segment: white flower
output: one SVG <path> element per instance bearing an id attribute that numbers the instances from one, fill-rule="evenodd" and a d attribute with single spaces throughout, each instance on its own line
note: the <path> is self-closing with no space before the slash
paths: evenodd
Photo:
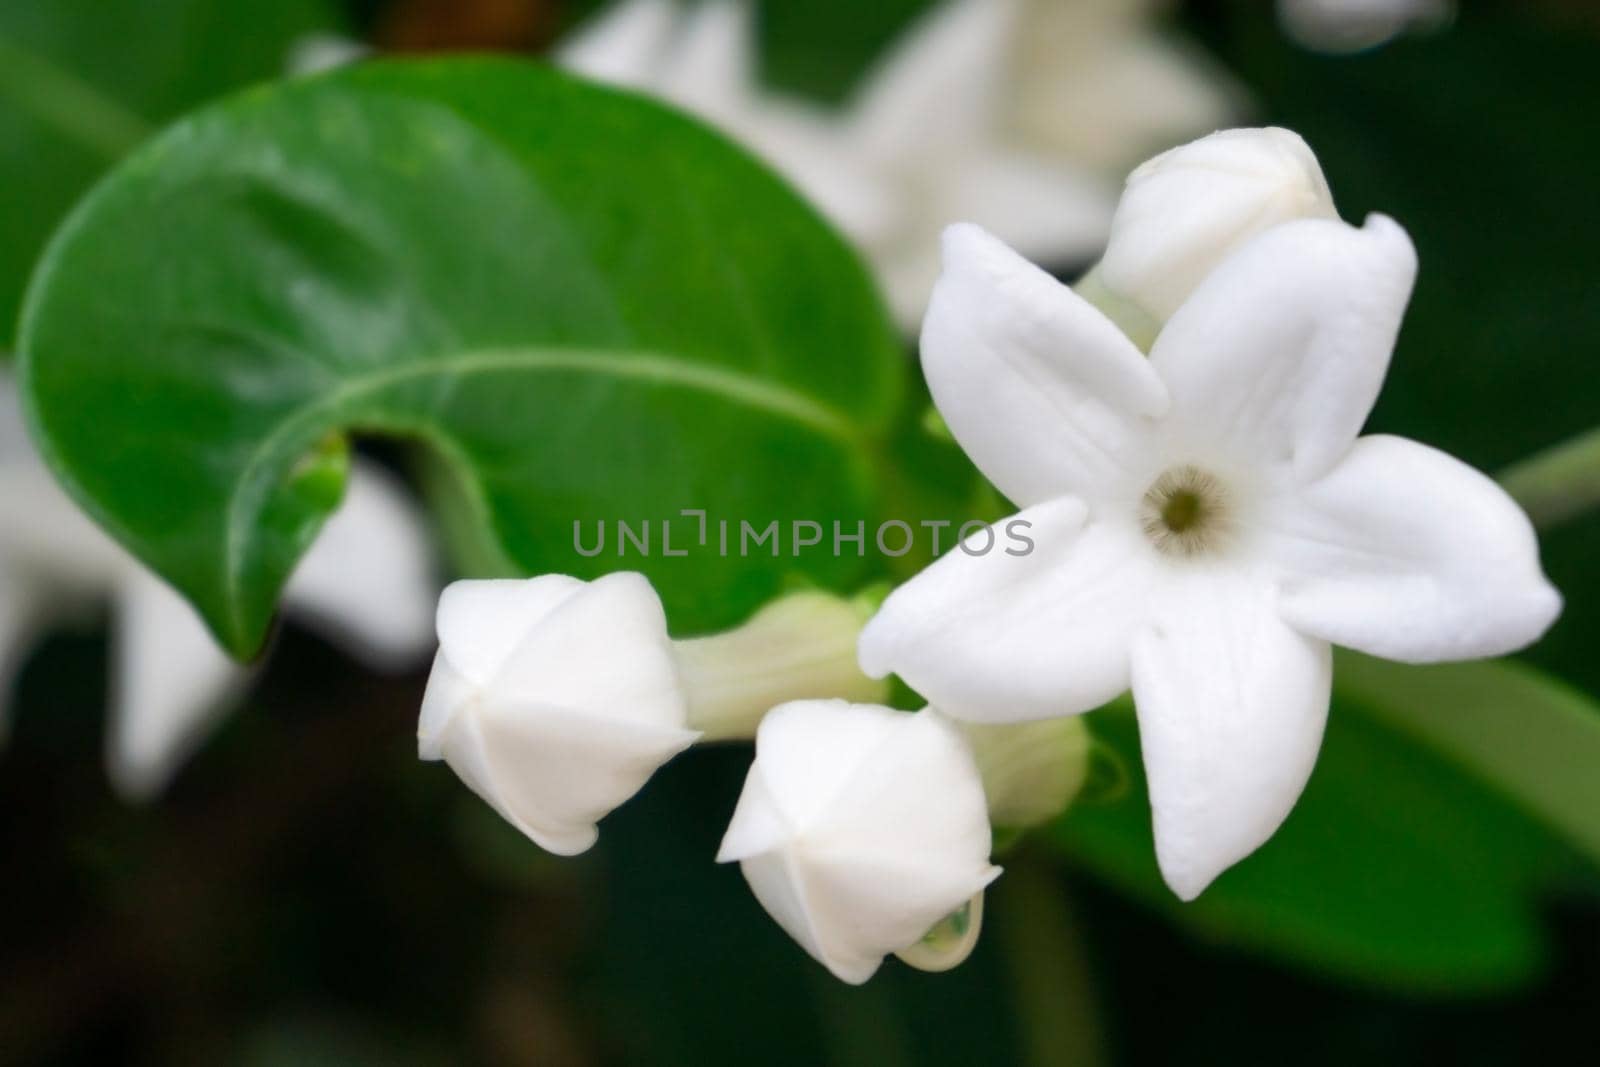
<path id="1" fill-rule="evenodd" d="M 1024 0 L 950 0 L 916 22 L 867 75 L 843 108 L 830 112 L 759 86 L 749 6 L 740 0 L 711 0 L 686 8 L 668 0 L 623 0 L 563 45 L 557 58 L 570 69 L 657 95 L 716 124 L 785 174 L 866 253 L 900 323 L 915 328 L 938 270 L 938 233 L 955 218 L 974 219 L 1038 259 L 1061 264 L 1088 259 L 1101 249 L 1114 205 L 1114 182 L 1133 157 L 1222 122 L 1234 105 L 1210 72 L 1148 33 L 1147 12 L 1115 15 L 1103 0 L 1086 5 Z"/>
<path id="2" fill-rule="evenodd" d="M 1327 52 L 1353 52 L 1375 47 L 1412 28 L 1432 28 L 1448 23 L 1454 12 L 1454 0 L 1278 0 L 1278 18 L 1285 31 L 1305 47 Z"/>
<path id="3" fill-rule="evenodd" d="M 1248 239 L 1273 226 L 1299 218 L 1337 218 L 1330 191 L 1315 155 L 1298 135 L 1280 128 L 1223 130 L 1161 154 L 1132 171 L 1113 220 L 1110 240 L 1095 276 L 1111 293 L 1133 302 L 1158 323 L 1167 321 L 1211 271 Z"/>
<path id="4" fill-rule="evenodd" d="M 618 572 L 588 583 L 557 574 L 526 580 L 459 581 L 447 587 L 438 604 L 437 625 L 440 647 L 424 698 L 419 724 L 419 755 L 426 760 L 445 759 L 468 786 L 538 845 L 556 854 L 573 855 L 588 849 L 597 839 L 597 821 L 638 791 L 657 768 L 700 736 L 690 727 L 660 601 L 643 575 Z"/>
<path id="5" fill-rule="evenodd" d="M 103 600 L 112 603 L 114 631 L 111 729 L 108 735 L 108 769 L 116 787 L 131 800 L 157 793 L 203 738 L 251 674 L 227 656 L 186 601 L 119 546 L 77 509 L 44 468 L 23 431 L 21 412 L 10 379 L 0 375 L 0 670 L 0 727 L 14 674 L 37 638 L 62 617 L 88 614 Z M 434 589 L 429 548 L 422 521 L 394 480 L 377 467 L 354 463 L 345 498 L 291 578 L 284 597 L 286 609 L 380 668 L 407 666 L 426 651 Z"/>
<path id="6" fill-rule="evenodd" d="M 420 758 L 447 761 L 465 783 L 535 843 L 556 854 L 575 855 L 594 845 L 598 821 L 637 792 L 660 766 L 697 740 L 751 738 L 762 715 L 773 706 L 798 696 L 883 698 L 886 686 L 862 675 L 854 653 L 864 614 L 844 600 L 819 592 L 801 592 L 774 601 L 740 626 L 722 634 L 676 642 L 669 639 L 662 604 L 644 575 L 625 571 L 588 582 L 557 574 L 522 580 L 466 580 L 449 585 L 440 599 L 436 618 L 440 646 L 422 706 L 418 730 Z"/>
<path id="7" fill-rule="evenodd" d="M 867 981 L 887 954 L 909 950 L 948 915 L 959 910 L 1001 872 L 989 863 L 990 831 L 978 769 L 959 730 L 930 709 L 914 714 L 840 701 L 798 701 L 773 709 L 761 723 L 756 743 L 756 757 L 718 856 L 719 863 L 737 861 L 760 903 L 801 946 L 839 978 L 854 985 Z"/>
<path id="8" fill-rule="evenodd" d="M 1022 510 L 1037 548 L 1027 555 L 950 553 L 893 594 L 862 634 L 861 662 L 869 674 L 897 673 L 942 711 L 979 721 L 1006 721 L 1085 712 L 1132 688 L 1139 716 L 1161 871 L 1185 900 L 1272 835 L 1302 790 L 1319 746 L 1330 695 L 1330 641 L 1402 662 L 1425 662 L 1502 654 L 1535 641 L 1559 612 L 1559 598 L 1541 573 L 1531 524 L 1494 482 L 1447 455 L 1399 437 L 1356 437 L 1380 388 L 1415 274 L 1414 248 L 1394 221 L 1375 215 L 1361 229 L 1322 219 L 1289 221 L 1253 237 L 1206 278 L 1166 324 L 1147 359 L 1102 313 L 976 227 L 956 225 L 946 235 L 946 263 L 922 336 L 923 368 L 942 417 L 984 474 Z"/>
<path id="9" fill-rule="evenodd" d="M 1174 4 L 1166 0 L 1014 0 L 958 0 L 971 6 L 1020 6 L 1020 21 L 1014 33 L 1006 71 L 1006 121 L 1020 142 L 1035 150 L 1117 178 L 1154 152 L 1230 122 L 1245 108 L 1244 92 L 1214 63 L 1175 34 L 1162 32 L 1157 21 Z"/>

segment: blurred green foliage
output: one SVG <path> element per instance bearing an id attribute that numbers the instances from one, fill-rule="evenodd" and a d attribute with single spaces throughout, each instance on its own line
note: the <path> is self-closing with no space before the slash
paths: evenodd
<path id="1" fill-rule="evenodd" d="M 375 689 L 291 632 L 253 716 L 240 716 L 161 810 L 134 816 L 108 806 L 89 769 L 98 645 L 57 645 L 27 677 L 20 736 L 0 775 L 6 849 L 38 873 L 14 883 L 0 937 L 10 950 L 0 1035 L 69 1035 L 57 1046 L 91 1059 L 117 1056 L 128 1036 L 152 1059 L 261 1062 L 434 1062 L 914 1064 L 1152 1062 L 1535 1062 L 1583 1048 L 1600 984 L 1600 920 L 1594 871 L 1572 842 L 1584 783 L 1554 784 L 1563 817 L 1539 807 L 1540 761 L 1582 755 L 1592 706 L 1570 692 L 1557 715 L 1582 741 L 1545 733 L 1486 771 L 1482 751 L 1520 745 L 1514 715 L 1541 702 L 1492 672 L 1477 680 L 1370 684 L 1346 670 L 1321 761 L 1304 800 L 1274 841 L 1189 907 L 1175 903 L 1156 879 L 1142 781 L 1086 805 L 1006 861 L 978 956 L 953 975 L 924 976 L 893 965 L 863 990 L 833 984 L 763 914 L 735 870 L 710 863 L 749 757 L 736 749 L 697 752 L 671 766 L 607 824 L 596 852 L 575 864 L 517 863 L 517 841 L 443 771 L 415 767 L 408 740 L 420 679 Z M 1491 471 L 1593 425 L 1600 405 L 1592 361 L 1600 355 L 1600 212 L 1584 201 L 1600 174 L 1592 117 L 1600 42 L 1591 26 L 1511 3 L 1469 4 L 1451 29 L 1350 58 L 1314 57 L 1283 40 L 1266 3 L 1218 0 L 1189 4 L 1171 29 L 1195 34 L 1255 94 L 1258 120 L 1298 129 L 1317 151 L 1347 219 L 1379 209 L 1404 223 L 1422 254 L 1420 282 L 1373 426 L 1433 443 Z M 777 82 L 835 100 L 923 1 L 773 0 L 764 7 L 765 68 Z M 1545 534 L 1547 568 L 1568 599 L 1564 618 L 1528 660 L 1592 693 L 1599 690 L 1600 514 Z M 0 267 L 19 273 L 52 220 L 105 163 L 72 146 L 33 150 L 39 118 L 0 106 L 0 154 L 61 168 L 18 179 L 1 211 Z M 911 398 L 889 438 L 885 508 L 920 516 L 969 505 L 973 481 L 965 460 L 917 431 L 926 398 Z M 171 75 L 185 64 L 138 38 L 155 20 L 102 37 L 106 69 Z M 160 121 L 219 87 L 272 71 L 262 42 L 257 71 L 205 61 L 206 86 L 132 110 Z M 57 957 L 138 988 L 128 1009 L 95 986 L 40 982 Z M 1126 710 L 1107 709 L 1090 720 L 1136 776 L 1138 743 Z M 0 48 L 23 39 L 22 21 L 96 5 L 14 4 L 0 15 Z M 157 945 L 132 948 L 110 936 L 125 924 L 167 931 Z M 1514 693 L 1455 720 L 1450 709 L 1505 686 Z M 303 816 L 265 836 L 260 824 L 279 803 Z M 352 767 L 305 767 L 326 744 Z M 339 715 L 360 728 L 333 733 Z"/>
<path id="2" fill-rule="evenodd" d="M 4 195 L 0 199 L 0 319 L 5 325 L 0 349 L 7 349 L 25 282 L 51 231 L 92 182 L 155 127 L 230 89 L 282 74 L 292 43 L 307 33 L 336 31 L 342 20 L 329 0 L 144 0 L 134 3 L 93 0 L 49 0 L 45 2 L 13 2 L 0 6 L 0 174 L 4 175 Z"/>

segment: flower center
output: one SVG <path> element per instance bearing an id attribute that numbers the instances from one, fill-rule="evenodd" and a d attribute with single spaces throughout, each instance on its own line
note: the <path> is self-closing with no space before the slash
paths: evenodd
<path id="1" fill-rule="evenodd" d="M 1213 474 L 1191 465 L 1182 465 L 1163 472 L 1146 491 L 1140 504 L 1140 517 L 1143 531 L 1158 550 L 1170 556 L 1188 558 L 1217 551 L 1226 540 L 1231 524 L 1228 494 L 1225 487 Z"/>

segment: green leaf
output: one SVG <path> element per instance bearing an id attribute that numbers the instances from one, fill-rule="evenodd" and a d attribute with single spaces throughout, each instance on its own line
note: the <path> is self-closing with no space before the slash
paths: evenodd
<path id="1" fill-rule="evenodd" d="M 1533 668 L 1510 661 L 1474 662 L 1419 667 L 1396 664 L 1351 653 L 1341 653 L 1336 671 L 1341 691 L 1358 701 L 1379 721 L 1427 746 L 1503 794 L 1600 865 L 1600 706 L 1582 693 Z"/>
<path id="2" fill-rule="evenodd" d="M 0 7 L 0 167 L 5 175 L 5 196 L 0 199 L 0 317 L 7 342 L 26 279 L 53 228 L 92 181 L 161 123 L 223 92 L 282 72 L 290 44 L 305 33 L 337 27 L 338 21 L 326 0 L 10 0 Z"/>
<path id="3" fill-rule="evenodd" d="M 477 568 L 586 575 L 636 567 L 653 577 L 676 624 L 687 631 L 730 623 L 773 594 L 790 571 L 836 589 L 857 580 L 867 561 L 816 550 L 794 557 L 786 524 L 780 559 L 764 546 L 739 554 L 739 524 L 868 519 L 876 501 L 875 447 L 891 421 L 907 366 L 863 266 L 841 240 L 779 178 L 700 125 L 636 96 L 591 86 L 533 64 L 484 59 L 375 64 L 253 92 L 198 113 L 139 150 L 82 204 L 47 253 L 29 293 L 20 340 L 25 392 L 46 455 L 68 488 L 128 547 L 191 598 L 228 648 L 243 656 L 259 647 L 285 577 L 328 513 L 325 491 L 301 477 L 302 457 L 350 430 L 414 439 L 431 450 L 430 481 L 451 508 L 454 538 Z M 651 555 L 620 554 L 615 522 L 650 523 Z M 608 527 L 605 551 L 590 559 L 574 550 L 575 522 L 592 548 L 598 522 Z M 704 508 L 713 526 L 704 549 L 684 508 Z M 728 555 L 718 552 L 717 519 L 733 524 Z M 663 555 L 660 524 L 672 520 L 673 552 Z"/>
<path id="4" fill-rule="evenodd" d="M 1055 827 L 1055 839 L 1095 873 L 1144 900 L 1202 939 L 1251 950 L 1334 977 L 1411 992 L 1473 994 L 1516 985 L 1537 974 L 1546 953 L 1535 897 L 1571 857 L 1541 826 L 1444 758 L 1397 735 L 1362 697 L 1340 690 L 1336 696 L 1319 761 L 1303 797 L 1278 833 L 1259 851 L 1222 875 L 1195 903 L 1182 904 L 1165 888 L 1156 869 L 1147 796 L 1133 716 L 1126 705 L 1092 713 L 1096 737 L 1126 754 L 1132 787 L 1114 802 L 1079 804 Z"/>

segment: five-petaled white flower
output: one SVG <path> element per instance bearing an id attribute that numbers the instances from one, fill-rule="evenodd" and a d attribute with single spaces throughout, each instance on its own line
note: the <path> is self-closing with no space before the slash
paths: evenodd
<path id="1" fill-rule="evenodd" d="M 719 862 L 738 862 L 759 902 L 800 945 L 841 980 L 858 985 L 871 977 L 886 955 L 910 950 L 943 919 L 962 908 L 1001 872 L 989 862 L 991 839 L 984 789 L 972 753 L 958 728 L 930 709 L 915 714 L 837 700 L 793 702 L 773 709 L 761 723 L 756 740 L 756 757 L 718 856 Z"/>
<path id="2" fill-rule="evenodd" d="M 1400 661 L 1423 662 L 1502 654 L 1534 641 L 1558 614 L 1560 599 L 1541 573 L 1531 523 L 1493 481 L 1442 452 L 1393 436 L 1356 437 L 1379 391 L 1415 275 L 1415 252 L 1395 222 L 1375 215 L 1360 229 L 1329 219 L 1293 220 L 1254 236 L 1204 279 L 1160 331 L 1148 358 L 1089 303 L 973 225 L 952 226 L 945 238 L 945 264 L 922 335 L 923 368 L 940 412 L 977 466 L 1029 519 L 1038 548 L 1027 557 L 952 552 L 894 593 L 862 634 L 861 657 L 868 674 L 897 673 L 943 712 L 980 721 L 1018 720 L 1087 711 L 1132 688 L 1139 718 L 1160 866 L 1172 890 L 1186 900 L 1272 835 L 1302 791 L 1319 746 L 1330 697 L 1330 642 Z"/>
<path id="3" fill-rule="evenodd" d="M 688 7 L 671 0 L 623 0 L 561 45 L 557 59 L 571 70 L 657 95 L 714 123 L 786 175 L 865 252 L 902 326 L 917 327 L 939 267 L 938 233 L 953 218 L 974 219 L 1036 258 L 1064 266 L 1099 252 L 1115 202 L 1114 183 L 1131 161 L 1174 140 L 1220 124 L 1237 104 L 1213 70 L 1150 32 L 1147 5 L 1128 6 L 1120 0 L 1064 5 L 1052 0 L 948 0 L 914 23 L 862 79 L 842 108 L 831 111 L 759 85 L 749 4 L 741 0 L 706 0 Z"/>
<path id="4" fill-rule="evenodd" d="M 114 627 L 111 729 L 107 737 L 107 763 L 113 784 L 130 800 L 158 793 L 250 679 L 251 671 L 228 658 L 188 602 L 93 524 L 54 482 L 27 437 L 11 379 L 0 375 L 0 587 L 0 729 L 13 677 L 34 643 L 55 621 L 90 612 L 102 601 L 112 602 Z M 423 520 L 394 479 L 381 469 L 358 460 L 353 466 L 344 499 L 290 579 L 284 595 L 286 610 L 378 669 L 395 670 L 413 665 L 428 647 L 435 589 L 432 555 Z"/>
<path id="5" fill-rule="evenodd" d="M 882 699 L 884 686 L 862 675 L 854 656 L 863 614 L 851 603 L 821 592 L 801 592 L 774 601 L 740 626 L 719 635 L 671 641 L 661 601 L 644 575 L 625 571 L 587 582 L 558 574 L 522 580 L 465 580 L 451 584 L 440 598 L 436 620 L 440 646 L 424 698 L 418 728 L 420 758 L 446 761 L 467 785 L 535 843 L 556 854 L 575 855 L 594 845 L 599 820 L 636 793 L 661 765 L 697 740 L 749 738 L 767 709 L 800 695 Z"/>

